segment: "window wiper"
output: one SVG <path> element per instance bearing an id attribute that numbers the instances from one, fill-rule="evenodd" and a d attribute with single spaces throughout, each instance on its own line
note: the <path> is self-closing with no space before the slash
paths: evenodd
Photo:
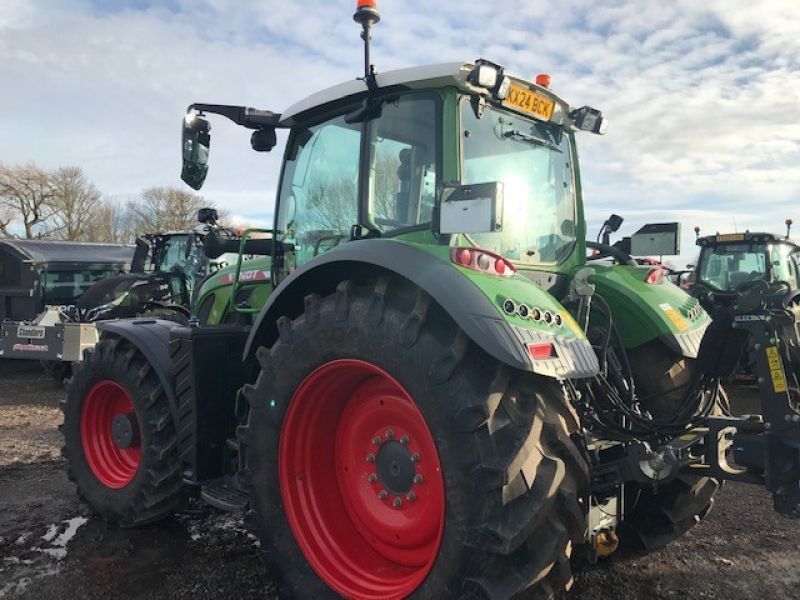
<path id="1" fill-rule="evenodd" d="M 520 141 L 522 141 L 546 148 L 563 154 L 563 151 L 555 144 L 547 140 L 528 134 L 516 129 L 502 133 L 502 137 L 506 139 L 514 139 Z"/>

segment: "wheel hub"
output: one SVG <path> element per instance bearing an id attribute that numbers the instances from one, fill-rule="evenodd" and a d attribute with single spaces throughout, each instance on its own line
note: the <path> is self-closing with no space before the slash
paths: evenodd
<path id="1" fill-rule="evenodd" d="M 114 416 L 112 423 L 112 435 L 114 443 L 121 449 L 126 449 L 138 445 L 138 425 L 135 415 L 128 413 L 120 413 Z"/>
<path id="2" fill-rule="evenodd" d="M 406 446 L 395 440 L 391 440 L 382 444 L 378 452 L 376 464 L 378 479 L 389 492 L 398 495 L 403 495 L 409 492 L 413 484 L 413 480 L 416 473 L 412 455 Z"/>

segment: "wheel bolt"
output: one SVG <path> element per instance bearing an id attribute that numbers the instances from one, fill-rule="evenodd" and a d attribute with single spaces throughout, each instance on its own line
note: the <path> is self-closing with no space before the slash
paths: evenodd
<path id="1" fill-rule="evenodd" d="M 370 483 L 374 483 L 376 482 L 378 478 L 376 474 L 374 473 L 373 473 L 369 475 L 368 480 Z"/>
<path id="2" fill-rule="evenodd" d="M 412 491 L 411 491 L 406 494 L 406 500 L 410 502 L 414 501 L 416 498 L 416 494 Z"/>
<path id="3" fill-rule="evenodd" d="M 424 480 L 421 474 L 416 474 L 413 479 L 413 482 L 416 484 L 421 484 L 425 481 Z"/>
<path id="4" fill-rule="evenodd" d="M 411 461 L 416 463 L 420 461 L 420 456 L 418 453 L 414 453 L 411 457 Z"/>
<path id="5" fill-rule="evenodd" d="M 400 442 L 402 445 L 406 445 L 409 443 L 409 439 L 408 436 L 405 435 L 400 438 Z"/>
<path id="6" fill-rule="evenodd" d="M 385 435 L 386 438 L 390 440 L 394 438 L 394 434 L 393 430 L 389 429 L 390 430 L 386 430 Z"/>
<path id="7" fill-rule="evenodd" d="M 399 497 L 395 497 L 392 504 L 394 508 L 400 508 L 402 505 L 402 501 Z"/>
<path id="8" fill-rule="evenodd" d="M 386 490 L 381 490 L 377 495 L 380 500 L 383 500 L 387 498 L 388 496 L 388 492 L 387 494 Z"/>
<path id="9" fill-rule="evenodd" d="M 372 443 L 377 446 L 380 446 L 381 442 L 381 438 L 377 436 L 372 439 Z"/>
<path id="10" fill-rule="evenodd" d="M 375 456 L 371 453 L 366 456 L 366 461 L 370 463 L 376 462 L 375 461 Z"/>

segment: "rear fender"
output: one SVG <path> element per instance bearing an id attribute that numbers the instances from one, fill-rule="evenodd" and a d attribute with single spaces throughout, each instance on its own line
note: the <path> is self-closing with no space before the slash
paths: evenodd
<path id="1" fill-rule="evenodd" d="M 596 285 L 596 291 L 609 303 L 614 321 L 626 348 L 635 348 L 657 339 L 661 341 L 678 354 L 690 358 L 696 358 L 705 331 L 711 322 L 709 315 L 704 311 L 697 300 L 666 279 L 656 284 L 646 284 L 645 277 L 652 267 L 636 267 L 621 265 L 608 266 L 593 266 L 595 273 L 589 280 Z"/>
<path id="2" fill-rule="evenodd" d="M 516 323 L 502 313 L 497 301 L 504 292 L 523 301 L 533 298 L 561 313 L 570 324 L 574 323 L 560 304 L 546 292 L 522 276 L 505 279 L 474 273 L 456 267 L 449 261 L 449 249 L 445 246 L 441 252 L 430 252 L 405 242 L 388 239 L 368 239 L 343 244 L 316 258 L 293 273 L 279 285 L 259 314 L 245 348 L 245 360 L 250 359 L 259 346 L 270 346 L 278 337 L 277 320 L 283 316 L 295 318 L 303 312 L 305 296 L 312 293 L 331 294 L 342 279 L 377 276 L 384 274 L 405 279 L 424 291 L 448 313 L 469 338 L 496 359 L 514 368 L 538 373 L 559 379 L 588 377 L 596 374 L 598 366 L 594 352 L 578 327 L 567 327 L 566 322 L 560 335 L 552 327 L 548 332 L 524 322 Z M 528 343 L 552 342 L 558 353 L 558 358 L 534 361 L 528 350 Z"/>

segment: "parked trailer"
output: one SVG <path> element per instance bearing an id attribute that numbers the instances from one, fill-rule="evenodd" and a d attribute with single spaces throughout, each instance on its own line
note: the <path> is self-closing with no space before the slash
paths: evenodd
<path id="1" fill-rule="evenodd" d="M 90 287 L 98 281 L 129 270 L 134 256 L 135 247 L 131 245 L 87 243 L 56 241 L 9 239 L 0 239 L 0 321 L 26 321 L 36 319 L 45 309 L 47 305 L 72 305 Z"/>
<path id="2" fill-rule="evenodd" d="M 84 348 L 93 346 L 99 340 L 94 324 L 73 322 L 63 318 L 64 310 L 76 304 L 81 296 L 97 282 L 130 270 L 134 255 L 134 245 L 88 243 L 60 241 L 0 239 L 0 358 L 10 358 L 42 360 L 47 368 L 57 361 L 66 363 L 80 359 Z"/>

